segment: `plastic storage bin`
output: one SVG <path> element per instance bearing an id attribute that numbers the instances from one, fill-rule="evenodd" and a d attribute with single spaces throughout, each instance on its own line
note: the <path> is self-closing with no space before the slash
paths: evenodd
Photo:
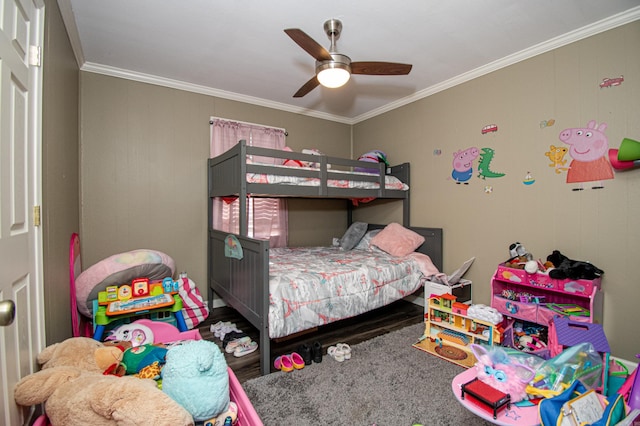
<path id="1" fill-rule="evenodd" d="M 230 396 L 230 400 L 236 403 L 238 407 L 238 417 L 235 426 L 263 426 L 262 422 L 232 370 L 228 366 Z M 43 414 L 36 419 L 33 426 L 49 426 L 51 425 L 45 414 Z"/>
<path id="2" fill-rule="evenodd" d="M 236 426 L 262 426 L 263 424 L 261 420 L 232 370 L 228 367 L 229 378 L 230 399 L 238 405 L 238 417 Z"/>

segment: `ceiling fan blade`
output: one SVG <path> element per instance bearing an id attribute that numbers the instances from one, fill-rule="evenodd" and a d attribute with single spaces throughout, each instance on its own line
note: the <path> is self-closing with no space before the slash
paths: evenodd
<path id="1" fill-rule="evenodd" d="M 301 97 L 305 96 L 307 94 L 315 88 L 320 84 L 316 76 L 314 76 L 301 87 L 293 96 L 294 98 Z"/>
<path id="2" fill-rule="evenodd" d="M 352 74 L 381 75 L 408 75 L 412 68 L 412 65 L 399 63 L 385 62 L 368 62 L 352 62 L 351 65 Z"/>
<path id="3" fill-rule="evenodd" d="M 285 33 L 295 42 L 313 57 L 318 61 L 333 60 L 328 50 L 319 44 L 312 38 L 300 29 L 291 28 L 293 29 L 284 29 Z"/>

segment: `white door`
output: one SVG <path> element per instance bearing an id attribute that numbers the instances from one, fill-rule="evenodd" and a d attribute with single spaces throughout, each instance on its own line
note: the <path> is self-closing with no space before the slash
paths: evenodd
<path id="1" fill-rule="evenodd" d="M 35 357 L 44 346 L 42 278 L 42 232 L 34 221 L 34 207 L 40 205 L 41 195 L 41 121 L 42 67 L 38 64 L 39 58 L 38 49 L 42 44 L 44 21 L 44 0 L 0 0 L 0 227 L 0 324 L 0 381 L 0 425 L 20 425 L 28 421 L 30 410 L 21 409 L 14 403 L 13 387 L 19 379 L 35 371 L 37 367 Z M 15 306 L 15 319 L 11 322 L 10 307 L 13 302 Z"/>

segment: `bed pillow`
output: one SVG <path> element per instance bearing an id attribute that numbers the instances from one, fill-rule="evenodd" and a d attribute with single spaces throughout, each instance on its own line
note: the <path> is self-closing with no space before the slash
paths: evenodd
<path id="1" fill-rule="evenodd" d="M 375 247 L 371 247 L 371 241 L 373 237 L 379 233 L 382 229 L 377 229 L 369 231 L 368 231 L 356 246 L 354 249 L 361 250 L 370 250 Z"/>
<path id="2" fill-rule="evenodd" d="M 363 222 L 354 222 L 347 230 L 343 236 L 340 240 L 340 247 L 344 250 L 351 250 L 358 244 L 365 234 L 368 228 L 368 224 Z"/>
<path id="3" fill-rule="evenodd" d="M 147 278 L 151 281 L 173 276 L 175 269 L 174 260 L 166 254 L 158 251 L 146 249 L 139 249 L 114 255 L 104 259 L 85 270 L 75 279 L 77 306 L 79 311 L 84 315 L 90 318 L 92 317 L 92 301 L 98 298 L 98 292 L 106 290 L 107 286 L 126 284 L 137 278 Z"/>
<path id="4" fill-rule="evenodd" d="M 408 229 L 397 223 L 392 223 L 388 225 L 371 240 L 371 244 L 392 255 L 398 257 L 406 256 L 413 252 L 424 243 L 425 239 L 424 237 L 409 229 Z"/>

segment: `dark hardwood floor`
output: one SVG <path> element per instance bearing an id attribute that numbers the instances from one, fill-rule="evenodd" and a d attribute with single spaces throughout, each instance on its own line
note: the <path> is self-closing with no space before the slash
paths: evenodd
<path id="1" fill-rule="evenodd" d="M 302 343 L 310 343 L 318 340 L 322 345 L 325 356 L 328 347 L 339 343 L 356 344 L 386 333 L 423 321 L 423 307 L 402 300 L 382 308 L 356 317 L 320 327 L 315 331 L 293 337 L 283 341 L 271 341 L 271 348 L 272 360 L 279 355 L 291 353 Z M 203 339 L 210 340 L 218 344 L 222 351 L 222 341 L 214 336 L 209 327 L 219 321 L 228 321 L 235 323 L 236 327 L 249 335 L 253 340 L 258 341 L 258 331 L 234 310 L 228 307 L 214 308 L 206 321 L 198 326 Z M 227 362 L 241 383 L 252 378 L 260 376 L 258 348 L 254 353 L 238 358 L 230 354 L 225 354 Z M 271 366 L 271 372 L 277 371 Z"/>

